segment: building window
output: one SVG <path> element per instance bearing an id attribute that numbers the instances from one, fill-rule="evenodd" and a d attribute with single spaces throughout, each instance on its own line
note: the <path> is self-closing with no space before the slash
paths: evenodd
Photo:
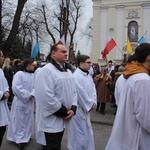
<path id="1" fill-rule="evenodd" d="M 130 23 L 129 21 L 128 28 L 128 35 L 130 42 L 137 42 L 138 40 L 138 23 L 135 21 L 131 21 Z"/>

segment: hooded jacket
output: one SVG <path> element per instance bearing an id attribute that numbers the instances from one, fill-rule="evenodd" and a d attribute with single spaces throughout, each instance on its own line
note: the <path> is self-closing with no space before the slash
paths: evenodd
<path id="1" fill-rule="evenodd" d="M 126 65 L 125 70 L 123 73 L 124 78 L 127 79 L 132 75 L 139 73 L 145 73 L 149 74 L 149 70 L 145 67 L 144 67 L 142 63 L 138 63 L 137 61 L 132 61 L 132 62 Z"/>

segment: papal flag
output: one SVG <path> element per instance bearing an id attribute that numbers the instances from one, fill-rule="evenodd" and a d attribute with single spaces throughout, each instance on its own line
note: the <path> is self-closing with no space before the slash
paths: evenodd
<path id="1" fill-rule="evenodd" d="M 132 49 L 129 38 L 128 37 L 127 44 L 127 51 L 130 55 L 132 53 Z"/>

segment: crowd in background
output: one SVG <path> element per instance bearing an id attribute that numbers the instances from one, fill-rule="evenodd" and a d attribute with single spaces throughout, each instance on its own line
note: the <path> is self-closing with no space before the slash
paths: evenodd
<path id="1" fill-rule="evenodd" d="M 100 108 L 100 113 L 105 114 L 105 105 L 103 108 L 103 106 L 106 103 L 112 101 L 110 102 L 114 103 L 114 107 L 116 107 L 115 103 L 115 99 L 114 94 L 115 85 L 117 78 L 121 75 L 124 70 L 125 64 L 121 64 L 119 65 L 113 64 L 112 60 L 111 60 L 107 62 L 109 63 L 108 64 L 101 66 L 100 64 L 96 63 L 92 63 L 90 68 L 89 73 L 92 77 L 94 81 L 97 92 L 97 97 L 98 95 L 97 102 L 97 107 L 96 111 L 99 111 L 99 108 L 101 105 L 102 104 L 102 112 Z M 21 60 L 19 59 L 10 60 L 10 58 L 9 57 L 5 58 L 2 68 L 8 83 L 10 92 L 10 96 L 8 100 L 8 104 L 10 108 L 13 99 L 12 84 L 13 77 L 15 73 L 19 71 L 23 71 L 23 65 Z M 47 56 L 46 61 L 34 61 L 35 69 L 43 67 L 49 61 Z M 68 62 L 66 63 L 70 69 L 72 73 L 76 70 L 77 66 L 77 64 Z M 103 96 L 101 95 L 102 93 L 103 95 Z M 104 108 L 104 111 L 103 109 Z"/>
<path id="2" fill-rule="evenodd" d="M 51 59 L 49 55 L 48 56 L 44 62 L 38 62 L 32 59 L 22 61 L 19 59 L 15 59 L 12 61 L 7 57 L 4 61 L 2 68 L 3 71 L 9 87 L 9 93 L 10 95 L 8 99 L 8 105 L 10 110 L 11 108 L 11 114 L 13 117 L 15 119 L 11 121 L 14 123 L 10 123 L 8 130 L 7 139 L 16 143 L 19 144 L 20 149 L 24 147 L 24 146 L 25 145 L 21 143 L 26 143 L 26 138 L 28 142 L 31 137 L 31 134 L 29 137 L 29 132 L 33 132 L 31 128 L 32 128 L 32 125 L 28 123 L 29 119 L 32 123 L 33 119 L 33 105 L 36 100 L 34 98 L 34 83 L 34 79 L 39 69 L 46 65 L 51 61 Z M 126 63 L 123 63 L 119 65 L 113 64 L 112 60 L 109 60 L 107 65 L 101 66 L 100 64 L 96 63 L 87 62 L 89 65 L 89 69 L 86 71 L 81 69 L 82 71 L 87 73 L 91 78 L 92 80 L 90 83 L 92 87 L 92 81 L 96 92 L 97 101 L 96 110 L 96 111 L 103 115 L 105 115 L 106 103 L 111 102 L 115 105 L 113 105 L 116 109 L 114 113 L 115 114 L 116 114 L 117 108 L 115 97 L 114 95 L 116 82 L 119 76 L 122 75 Z M 30 110 L 30 115 L 25 117 L 28 117 L 27 120 L 21 120 L 22 116 L 20 115 L 23 115 L 21 110 L 20 109 L 24 104 L 22 103 L 17 103 L 17 102 L 17 99 L 15 102 L 16 96 L 19 97 L 23 97 L 25 102 L 29 105 L 28 108 L 23 108 L 29 113 Z M 18 124 L 20 127 L 23 121 L 27 126 L 23 127 L 28 129 L 26 133 L 25 141 L 20 141 L 19 132 L 23 132 L 21 131 L 23 130 L 18 128 Z M 80 68 L 79 63 L 78 65 L 74 63 L 65 62 L 65 68 L 67 68 L 73 73 L 74 73 L 78 70 L 78 66 Z M 44 139 L 44 134 L 40 132 L 36 131 L 38 136 L 37 137 L 37 142 L 41 144 L 44 150 L 46 144 L 45 140 L 41 142 L 41 139 L 38 139 L 39 137 Z M 29 75 L 23 74 L 22 72 L 34 73 L 36 74 L 31 76 Z M 26 93 L 24 88 L 30 89 L 30 93 Z M 31 101 L 27 102 L 27 100 L 30 96 Z M 87 84 L 89 80 L 89 76 L 86 80 L 87 80 Z M 87 61 L 91 58 L 87 57 Z M 13 135 L 14 131 L 17 135 Z M 16 103 L 16 107 L 13 103 Z M 14 122 L 14 120 L 17 120 L 15 123 Z M 14 130 L 18 130 L 18 132 L 17 132 Z M 80 81 L 77 83 L 80 84 Z M 85 93 L 84 90 L 82 93 Z M 18 94 L 20 91 L 20 95 Z M 79 93 L 81 93 L 81 90 L 80 91 Z M 32 105 L 31 103 L 32 100 Z"/>

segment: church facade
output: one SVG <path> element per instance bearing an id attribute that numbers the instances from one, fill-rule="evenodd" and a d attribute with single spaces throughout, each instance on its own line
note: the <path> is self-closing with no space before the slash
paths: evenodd
<path id="1" fill-rule="evenodd" d="M 128 55 L 127 48 L 127 41 L 129 37 L 129 40 L 133 51 L 134 53 L 135 48 L 138 44 L 139 39 L 143 36 L 145 37 L 147 42 L 150 42 L 150 0 L 93 0 L 93 29 L 92 50 L 92 62 L 99 62 L 102 64 L 106 64 L 106 60 L 112 60 L 117 63 L 121 62 L 124 58 L 124 54 Z M 107 59 L 105 60 L 102 59 L 102 55 L 101 53 L 104 49 L 106 45 L 108 36 L 109 37 L 113 38 L 117 45 L 111 50 L 107 56 Z"/>

